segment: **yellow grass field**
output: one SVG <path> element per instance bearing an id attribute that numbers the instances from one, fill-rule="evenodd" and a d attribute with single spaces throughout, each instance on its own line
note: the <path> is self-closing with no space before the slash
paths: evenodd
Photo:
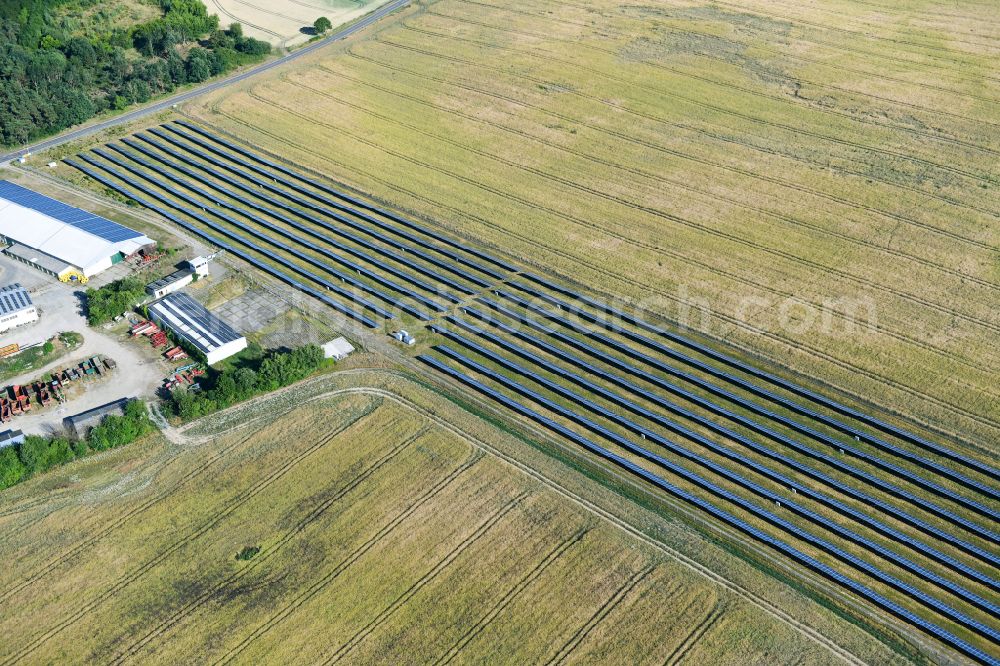
<path id="1" fill-rule="evenodd" d="M 997 107 L 1000 81 L 995 75 L 997 7 L 977 2 L 952 3 L 944 13 L 925 3 L 832 2 L 816 9 L 785 2 L 702 3 L 687 0 L 623 5 L 608 0 L 492 3 L 473 0 L 418 2 L 408 14 L 373 33 L 190 105 L 185 112 L 263 149 L 362 191 L 521 263 L 644 307 L 835 395 L 868 405 L 985 455 L 999 437 L 998 392 L 1000 258 Z"/>
<path id="2" fill-rule="evenodd" d="M 386 0 L 294 0 L 290 1 L 260 0 L 209 0 L 206 4 L 210 13 L 217 13 L 223 26 L 237 21 L 242 24 L 247 35 L 270 42 L 275 46 L 287 47 L 306 42 L 313 34 L 308 31 L 316 19 L 322 16 L 327 17 L 336 28 L 378 8 Z"/>
<path id="3" fill-rule="evenodd" d="M 320 380 L 132 447 L 80 462 L 6 492 L 0 519 L 0 561 L 3 565 L 0 659 L 5 663 L 105 662 L 124 663 L 483 663 L 623 663 L 816 664 L 899 659 L 862 631 L 740 563 L 664 520 L 657 528 L 672 547 L 689 549 L 738 582 L 720 584 L 615 518 L 600 515 L 570 487 L 555 486 L 512 465 L 505 456 L 510 437 L 437 396 L 386 373 L 345 373 Z M 235 558 L 247 545 L 261 548 L 250 560 Z M 781 604 L 789 615 L 778 614 L 765 596 Z"/>

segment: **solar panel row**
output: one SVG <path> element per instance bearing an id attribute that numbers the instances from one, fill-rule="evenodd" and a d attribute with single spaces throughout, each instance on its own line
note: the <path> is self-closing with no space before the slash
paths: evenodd
<path id="1" fill-rule="evenodd" d="M 134 191 L 126 188 L 94 171 L 71 160 L 64 160 L 67 164 L 124 196 L 157 213 L 181 227 L 235 256 L 240 258 L 263 271 L 301 291 L 314 297 L 349 317 L 358 321 L 371 328 L 379 328 L 380 325 L 373 320 L 345 306 L 341 303 L 310 287 L 296 280 L 290 276 L 237 247 L 227 243 L 174 215 L 168 211 L 136 195 Z M 151 190 L 103 165 L 101 168 L 111 173 L 130 186 L 151 196 L 156 196 Z M 187 209 L 182 210 L 195 219 L 200 219 L 197 214 Z"/>
<path id="2" fill-rule="evenodd" d="M 656 444 L 721 476 L 839 536 L 887 559 L 925 580 L 933 583 L 974 605 L 992 613 L 998 612 L 996 606 L 982 598 L 844 527 L 812 511 L 790 499 L 772 492 L 738 473 L 701 456 L 644 426 L 604 408 L 574 391 L 487 351 L 467 340 L 470 349 L 582 407 L 590 415 L 598 415 L 621 426 L 626 430 Z M 845 563 L 909 595 L 926 606 L 986 637 L 1000 642 L 1000 633 L 853 555 L 813 535 L 809 542 L 818 545 Z M 499 373 L 493 371 L 444 345 L 434 348 L 481 374 L 490 373 L 491 378 L 511 389 L 535 399 L 540 395 Z M 559 407 L 561 415 L 575 420 L 586 428 L 619 445 L 623 445 L 626 439 L 580 413 Z M 696 441 L 720 452 L 724 447 L 708 444 L 710 440 L 697 436 Z M 798 537 L 812 534 L 796 526 Z M 740 462 L 750 463 L 749 470 L 759 466 L 743 457 Z M 674 469 L 690 472 L 678 464 Z"/>
<path id="3" fill-rule="evenodd" d="M 148 130 L 161 139 L 183 150 L 193 152 L 198 158 L 247 180 L 262 188 L 295 202 L 299 205 L 341 222 L 355 231 L 365 234 L 396 249 L 414 256 L 444 271 L 469 279 L 468 274 L 451 263 L 395 240 L 366 226 L 341 215 L 330 209 L 307 201 L 276 186 L 277 180 L 270 182 L 262 180 L 235 166 L 193 149 L 155 128 Z M 467 294 L 475 293 L 475 289 L 456 282 L 443 275 L 431 273 L 431 276 Z M 280 205 L 277 200 L 258 193 L 256 194 L 273 205 Z M 188 163 L 199 168 L 202 166 L 188 157 L 180 157 Z M 289 207 L 290 212 L 301 215 L 301 211 Z M 472 278 L 471 281 L 477 284 L 478 278 Z M 139 135 L 139 139 L 148 140 L 143 136 Z"/>
<path id="4" fill-rule="evenodd" d="M 537 284 L 580 301 L 599 311 L 608 313 L 638 327 L 684 346 L 769 383 L 778 386 L 842 414 L 858 420 L 903 440 L 919 446 L 923 449 L 961 463 L 968 468 L 974 469 L 996 480 L 1000 480 L 1000 470 L 990 465 L 925 439 L 896 426 L 887 423 L 869 414 L 849 407 L 790 381 L 767 372 L 697 342 L 690 338 L 653 325 L 625 311 L 581 294 L 531 273 L 522 273 L 523 277 Z M 836 425 L 828 423 L 842 431 L 874 444 L 870 434 L 844 424 Z"/>
<path id="5" fill-rule="evenodd" d="M 637 398 L 648 400 L 674 414 L 684 417 L 765 457 L 816 480 L 859 501 L 866 507 L 874 507 L 898 518 L 899 509 L 841 483 L 811 467 L 771 449 L 741 434 L 643 389 L 621 376 L 596 369 L 584 359 L 556 350 L 549 345 L 498 322 L 493 322 L 496 328 L 521 339 L 544 351 L 587 371 L 589 377 L 596 377 L 621 388 Z M 904 535 L 888 525 L 825 494 L 791 480 L 758 463 L 725 453 L 725 447 L 719 447 L 718 451 L 760 473 L 855 520 L 975 581 L 995 590 L 1000 590 L 1000 583 L 991 577 L 911 537 Z M 570 385 L 579 386 L 666 428 L 690 438 L 709 448 L 716 449 L 716 445 L 689 429 L 595 384 L 592 379 L 586 378 L 549 361 L 499 336 L 494 335 L 455 317 L 447 316 L 445 320 L 467 332 L 492 343 L 540 368 L 568 380 Z M 438 326 L 431 327 L 451 340 L 468 347 L 468 341 L 461 336 Z M 508 360 L 490 355 L 494 362 L 506 366 Z M 924 522 L 911 519 L 917 528 L 929 527 Z"/>
<path id="6" fill-rule="evenodd" d="M 436 244 L 422 239 L 412 234 L 399 229 L 359 210 L 346 206 L 270 172 L 254 163 L 230 154 L 202 140 L 180 131 L 172 125 L 163 125 L 164 128 L 205 149 L 233 162 L 237 163 L 323 204 L 357 217 L 383 230 L 394 234 L 410 242 L 443 255 L 452 261 L 474 269 L 496 280 L 502 280 L 504 276 L 491 269 Z M 483 287 L 489 286 L 491 282 L 463 270 L 461 274 L 463 278 Z M 451 270 L 458 270 L 456 266 Z"/>
<path id="7" fill-rule="evenodd" d="M 317 284 L 387 319 L 395 318 L 391 313 L 360 295 L 338 286 L 307 270 L 292 261 L 254 243 L 248 239 L 199 215 L 195 214 L 191 216 L 200 223 L 240 244 L 266 256 Z M 179 200 L 185 200 L 185 195 L 147 174 L 137 172 L 133 172 Z M 181 206 L 171 199 L 156 191 L 147 189 L 146 193 L 175 209 L 190 215 L 193 211 Z M 208 212 L 234 226 L 251 231 L 246 225 L 223 213 L 202 207 L 203 211 Z M 121 178 L 124 176 L 86 155 L 80 155 L 81 159 Z M 273 240 L 270 244 L 294 254 L 294 250 Z M 197 202 L 188 201 L 200 206 Z"/>
<path id="8" fill-rule="evenodd" d="M 953 525 L 961 527 L 990 541 L 997 541 L 991 531 L 944 508 L 924 497 L 917 496 L 885 480 L 868 473 L 836 457 L 814 450 L 787 436 L 752 419 L 726 409 L 715 403 L 597 349 L 577 339 L 541 325 L 530 318 L 513 311 L 487 298 L 478 298 L 478 302 L 515 320 L 534 328 L 559 341 L 629 374 L 691 401 L 712 412 L 725 417 L 809 457 L 819 460 L 872 486 L 908 502 L 912 505 L 940 517 Z M 966 552 L 980 553 L 980 549 Z M 996 558 L 989 556 L 992 562 L 997 562 Z"/>
<path id="9" fill-rule="evenodd" d="M 278 210 L 289 210 L 291 206 L 274 203 L 275 209 L 262 205 L 258 200 L 268 200 L 268 197 L 261 197 L 253 188 L 219 172 L 212 173 L 213 177 L 254 196 L 252 198 L 244 197 L 207 179 L 201 174 L 148 148 L 144 145 L 127 138 L 122 143 L 151 159 L 188 176 L 193 179 L 253 209 L 268 215 L 315 237 L 327 244 L 358 259 L 369 263 L 430 293 L 438 293 L 454 302 L 461 302 L 460 298 L 440 289 L 389 264 L 384 263 L 369 254 L 334 239 L 294 220 Z M 406 258 L 373 245 L 362 239 L 358 239 L 363 247 L 376 248 L 377 253 L 404 265 L 412 264 Z M 299 216 L 324 229 L 331 230 L 332 225 L 308 213 L 297 211 Z M 443 311 L 444 307 L 431 300 L 415 294 L 422 302 L 439 311 Z M 171 149 L 160 146 L 150 139 L 149 144 L 168 154 L 176 154 Z"/>
<path id="10" fill-rule="evenodd" d="M 967 656 L 985 664 L 998 665 L 1000 661 L 947 630 L 915 613 L 802 551 L 720 508 L 708 501 L 667 481 L 662 477 L 601 446 L 551 419 L 430 356 L 421 354 L 418 359 L 445 374 L 491 398 L 495 401 L 549 429 L 589 451 L 636 475 L 672 495 L 699 508 L 724 523 L 745 533 L 804 566 L 825 576 L 878 606 L 916 626 Z M 827 552 L 834 547 L 808 534 L 774 514 L 746 501 L 665 459 L 613 433 L 608 433 L 609 439 L 631 453 L 660 466 L 676 474 L 797 537 Z M 590 422 L 579 415 L 509 380 L 508 388 L 528 397 L 536 403 L 577 423 Z M 479 365 L 482 375 L 493 377 L 495 373 Z M 588 430 L 600 432 L 604 429 L 594 423 Z M 843 553 L 846 558 L 854 558 L 849 553 Z"/>
<path id="11" fill-rule="evenodd" d="M 624 353 L 637 360 L 706 390 L 779 423 L 824 444 L 890 472 L 944 498 L 948 499 L 988 518 L 995 518 L 995 512 L 981 503 L 942 486 L 916 473 L 836 439 L 809 426 L 771 410 L 752 400 L 743 398 L 707 380 L 674 367 L 595 331 L 535 305 L 513 294 L 502 290 L 497 292 L 502 297 L 530 311 L 609 347 Z M 665 355 L 688 365 L 705 370 L 701 363 L 669 348 L 652 343 L 652 348 Z M 638 341 L 643 337 L 629 331 L 622 331 L 619 326 L 615 331 L 630 339 Z M 982 486 L 971 480 L 967 480 L 971 486 Z M 721 370 L 710 373 L 717 376 Z M 989 494 L 989 490 L 983 487 L 983 492 Z"/>
<path id="12" fill-rule="evenodd" d="M 140 233 L 84 210 L 76 208 L 3 179 L 0 183 L 0 197 L 11 201 L 23 207 L 31 209 L 113 243 L 143 237 Z"/>
<path id="13" fill-rule="evenodd" d="M 531 287 L 513 282 L 511 286 L 593 323 L 623 336 L 646 347 L 667 355 L 685 364 L 699 369 L 729 383 L 740 387 L 835 429 L 861 439 L 876 447 L 934 472 L 995 499 L 1000 499 L 1000 492 L 947 467 L 893 445 L 878 437 L 867 433 L 826 415 L 800 405 L 782 396 L 685 354 L 676 351 L 644 336 L 617 325 L 608 319 L 591 313 L 563 300 L 551 296 Z"/>
<path id="14" fill-rule="evenodd" d="M 506 271 L 513 273 L 519 270 L 507 262 L 486 253 L 476 248 L 468 246 L 431 231 L 421 225 L 391 211 L 381 208 L 335 189 L 323 183 L 307 177 L 278 163 L 268 160 L 262 156 L 223 138 L 213 134 L 191 123 L 183 121 L 174 121 L 178 124 L 201 135 L 270 167 L 307 183 L 356 207 L 369 210 L 425 235 L 439 242 L 485 260 Z M 493 277 L 500 279 L 504 276 L 494 273 Z"/>
<path id="15" fill-rule="evenodd" d="M 196 194 L 210 200 L 216 205 L 234 211 L 259 225 L 342 264 L 346 263 L 348 267 L 371 276 L 376 280 L 403 294 L 410 295 L 409 290 L 342 258 L 337 255 L 278 226 L 270 223 L 193 185 L 189 181 L 174 175 L 168 171 L 159 171 L 163 176 Z M 432 317 L 405 302 L 387 295 L 361 281 L 340 272 L 293 247 L 279 241 L 253 227 L 239 223 L 239 227 L 268 244 L 281 249 L 306 262 L 337 277 L 342 281 L 400 308 L 424 321 L 429 321 Z M 145 172 L 99 150 L 94 153 L 161 187 L 162 183 Z M 220 215 L 219 211 L 210 208 L 203 210 L 228 222 L 234 219 L 227 215 Z M 201 206 L 199 202 L 181 193 L 184 201 L 191 204 Z M 141 164 L 139 160 L 126 151 L 117 149 L 124 155 L 135 162 Z"/>

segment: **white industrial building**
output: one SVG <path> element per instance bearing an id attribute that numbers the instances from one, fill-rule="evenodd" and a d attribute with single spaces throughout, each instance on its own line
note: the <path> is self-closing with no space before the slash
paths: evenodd
<path id="1" fill-rule="evenodd" d="M 40 318 L 27 290 L 18 283 L 14 283 L 0 289 L 0 333 L 4 332 L 18 326 L 36 321 Z"/>
<path id="2" fill-rule="evenodd" d="M 212 314 L 192 297 L 182 292 L 174 292 L 148 306 L 148 312 L 151 319 L 161 327 L 169 330 L 205 355 L 207 362 L 213 364 L 237 353 L 247 347 L 247 340 L 219 318 Z"/>
<path id="3" fill-rule="evenodd" d="M 0 181 L 0 235 L 8 246 L 4 251 L 8 256 L 33 266 L 64 281 L 91 277 L 145 248 L 154 246 L 154 242 L 143 234 L 84 210 L 76 208 L 8 181 Z"/>
<path id="4" fill-rule="evenodd" d="M 194 273 L 190 270 L 182 269 L 146 285 L 146 292 L 154 298 L 160 298 L 168 294 L 179 290 L 193 281 Z"/>

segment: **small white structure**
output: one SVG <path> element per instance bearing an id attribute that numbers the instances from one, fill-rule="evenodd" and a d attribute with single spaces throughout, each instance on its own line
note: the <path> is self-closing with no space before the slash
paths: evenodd
<path id="1" fill-rule="evenodd" d="M 192 259 L 187 262 L 192 272 L 197 274 L 200 277 L 207 277 L 209 274 L 209 269 L 208 265 L 211 257 L 205 257 L 199 256 Z"/>
<path id="2" fill-rule="evenodd" d="M 174 292 L 148 306 L 149 317 L 160 326 L 169 330 L 205 355 L 208 364 L 214 364 L 239 352 L 247 347 L 247 340 L 228 325 L 187 294 L 182 292 Z"/>
<path id="3" fill-rule="evenodd" d="M 392 333 L 392 337 L 397 340 L 405 344 L 410 346 L 414 345 L 416 340 L 415 337 L 405 330 L 401 329 Z"/>
<path id="4" fill-rule="evenodd" d="M 0 289 L 0 332 L 4 332 L 18 326 L 36 321 L 40 318 L 27 290 L 18 283 L 14 283 Z"/>
<path id="5" fill-rule="evenodd" d="M 343 337 L 339 337 L 326 343 L 322 347 L 325 358 L 333 358 L 336 360 L 342 360 L 356 349 Z"/>
<path id="6" fill-rule="evenodd" d="M 160 298 L 169 293 L 179 290 L 192 282 L 194 273 L 190 270 L 186 269 L 182 269 L 146 285 L 146 292 L 154 298 Z"/>

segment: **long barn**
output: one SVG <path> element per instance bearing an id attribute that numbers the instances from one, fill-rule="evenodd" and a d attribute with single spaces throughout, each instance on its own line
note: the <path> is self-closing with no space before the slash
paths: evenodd
<path id="1" fill-rule="evenodd" d="M 145 248 L 152 247 L 155 242 L 143 234 L 119 224 L 8 181 L 0 181 L 0 233 L 7 246 L 3 251 L 7 255 L 64 281 L 76 278 L 89 278 Z"/>

